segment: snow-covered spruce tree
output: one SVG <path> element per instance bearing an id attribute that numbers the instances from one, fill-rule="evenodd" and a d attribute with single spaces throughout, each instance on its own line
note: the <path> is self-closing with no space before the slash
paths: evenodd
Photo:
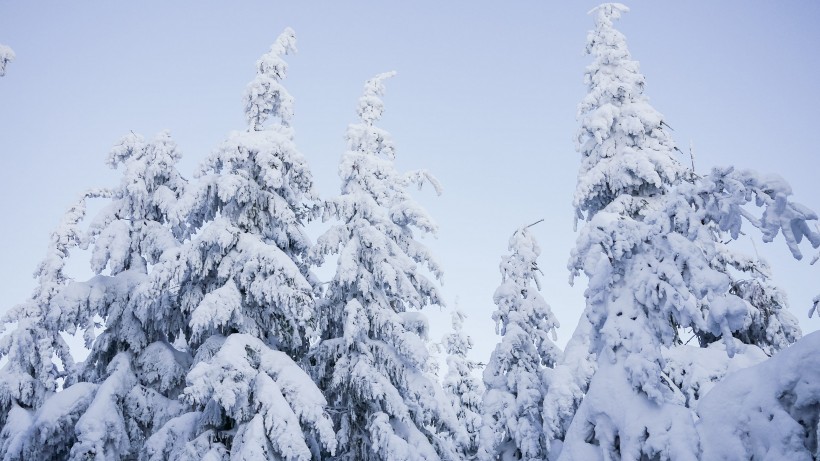
<path id="1" fill-rule="evenodd" d="M 423 232 L 434 232 L 435 225 L 425 211 L 411 199 L 406 190 L 411 181 L 421 183 L 427 175 L 422 172 L 401 176 L 394 168 L 394 146 L 389 133 L 375 126 L 383 112 L 384 80 L 394 74 L 385 72 L 368 81 L 358 105 L 359 122 L 347 128 L 348 151 L 342 157 L 340 171 L 342 182 L 341 195 L 325 204 L 326 214 L 341 221 L 317 239 L 314 255 L 318 263 L 328 254 L 338 255 L 337 271 L 327 290 L 321 311 L 321 341 L 313 351 L 309 361 L 316 379 L 328 400 L 337 429 L 338 449 L 335 459 L 358 460 L 431 460 L 459 458 L 455 446 L 466 438 L 453 409 L 436 380 L 425 372 L 428 360 L 426 316 L 417 311 L 425 306 L 441 302 L 437 287 L 420 271 L 424 265 L 438 278 L 442 274 L 426 248 L 414 238 L 414 228 Z"/>
<path id="2" fill-rule="evenodd" d="M 586 70 L 585 77 L 588 93 L 579 105 L 578 116 L 581 123 L 577 146 L 582 155 L 577 187 L 573 203 L 577 211 L 576 218 L 591 221 L 599 216 L 602 232 L 619 225 L 624 236 L 639 237 L 633 228 L 639 224 L 643 211 L 685 173 L 685 169 L 674 159 L 674 144 L 664 129 L 662 116 L 648 102 L 643 93 L 645 80 L 636 61 L 632 60 L 623 35 L 613 28 L 613 21 L 628 8 L 619 4 L 604 4 L 589 12 L 595 17 L 595 28 L 587 37 L 587 53 L 593 57 L 593 62 Z M 619 299 L 607 288 L 611 272 L 595 272 L 586 294 L 587 306 L 555 372 L 555 377 L 544 403 L 545 434 L 549 440 L 563 440 L 595 371 L 604 336 L 600 330 L 605 323 L 608 303 Z M 610 335 L 618 337 L 621 331 L 613 328 Z M 633 296 L 624 296 L 622 302 L 629 304 Z M 569 268 L 576 272 L 574 256 Z M 607 290 L 592 291 L 602 284 Z M 625 313 L 612 316 L 620 319 Z"/>
<path id="3" fill-rule="evenodd" d="M 91 268 L 97 275 L 88 281 L 66 283 L 49 301 L 44 324 L 51 326 L 53 333 L 83 331 L 90 355 L 65 382 L 67 387 L 44 401 L 7 448 L 4 459 L 87 459 L 92 456 L 107 459 L 135 458 L 145 439 L 153 430 L 182 409 L 175 401 L 189 360 L 168 345 L 169 333 L 158 328 L 146 331 L 138 317 L 139 305 L 134 303 L 134 295 L 147 280 L 148 263 L 156 263 L 162 254 L 178 245 L 166 218 L 186 184 L 173 166 L 179 158 L 175 145 L 166 132 L 148 144 L 140 136 L 128 135 L 110 152 L 109 163 L 112 167 L 123 166 L 123 178 L 119 187 L 101 194 L 109 198 L 110 202 L 91 223 L 82 244 L 91 246 Z M 105 327 L 102 334 L 95 338 L 95 328 Z"/>
<path id="4" fill-rule="evenodd" d="M 782 232 L 795 257 L 801 256 L 796 246 L 804 235 L 816 246 L 820 236 L 808 229 L 806 221 L 817 217 L 808 210 L 787 200 L 791 192 L 783 181 L 729 168 L 715 171 L 703 178 L 687 173 L 674 157 L 674 145 L 663 129 L 663 120 L 642 95 L 643 78 L 629 55 L 623 37 L 611 24 L 627 8 L 619 4 L 605 4 L 593 10 L 597 28 L 589 35 L 588 50 L 596 60 L 587 70 L 589 93 L 579 108 L 581 123 L 579 146 L 583 159 L 575 200 L 578 217 L 588 221 L 581 231 L 569 265 L 574 276 L 583 271 L 589 278 L 586 309 L 555 373 L 544 406 L 547 438 L 564 442 L 559 459 L 699 459 L 700 449 L 692 411 L 699 383 L 676 379 L 667 359 L 681 343 L 680 332 L 690 329 L 704 347 L 720 339 L 724 359 L 741 353 L 760 358 L 758 344 L 776 351 L 800 333 L 782 316 L 761 316 L 770 296 L 757 297 L 736 284 L 730 269 L 751 270 L 747 262 L 722 243 L 721 238 L 737 239 L 743 221 L 759 228 L 767 241 Z M 759 219 L 743 207 L 753 201 L 765 210 Z"/>
<path id="5" fill-rule="evenodd" d="M 544 460 L 548 452 L 547 441 L 544 436 L 541 410 L 547 387 L 546 370 L 554 365 L 561 353 L 553 341 L 558 322 L 539 292 L 537 257 L 541 251 L 531 233 L 525 227 L 517 230 L 509 240 L 510 254 L 503 257 L 500 266 L 502 282 L 493 296 L 497 309 L 493 314 L 501 340 L 494 350 L 484 371 L 485 394 L 483 399 L 482 420 L 478 452 L 478 460 Z"/>
<path id="6" fill-rule="evenodd" d="M 20 439 L 30 425 L 32 419 L 45 400 L 57 391 L 60 383 L 74 371 L 74 362 L 68 345 L 59 333 L 60 329 L 56 319 L 49 314 L 52 301 L 71 280 L 65 272 L 66 261 L 72 251 L 82 246 L 82 232 L 79 226 L 86 213 L 86 195 L 70 207 L 51 236 L 46 255 L 36 271 L 37 286 L 29 299 L 8 311 L 2 318 L 2 325 L 17 323 L 14 329 L 0 337 L 0 355 L 8 361 L 0 371 L 0 453 L 7 454 L 19 449 Z M 56 366 L 52 360 L 56 356 L 62 363 L 62 367 Z"/>
<path id="7" fill-rule="evenodd" d="M 453 331 L 444 336 L 443 341 L 444 349 L 447 355 L 447 373 L 444 378 L 444 389 L 456 411 L 457 418 L 466 431 L 468 438 L 466 442 L 457 446 L 458 452 L 461 459 L 472 459 L 477 452 L 479 432 L 481 425 L 481 414 L 482 396 L 484 389 L 480 380 L 474 375 L 474 371 L 482 368 L 483 364 L 470 360 L 467 355 L 474 345 L 472 339 L 463 333 L 463 325 L 466 315 L 462 310 L 457 309 L 452 312 L 452 323 Z"/>
<path id="8" fill-rule="evenodd" d="M 10 47 L 6 45 L 0 44 L 0 77 L 4 76 L 6 71 L 6 66 L 15 59 L 16 56 L 14 52 Z"/>
<path id="9" fill-rule="evenodd" d="M 313 197 L 312 176 L 301 153 L 296 149 L 290 124 L 293 99 L 281 84 L 288 68 L 281 56 L 296 49 L 294 31 L 286 29 L 257 64 L 257 73 L 244 94 L 248 130 L 232 134 L 203 165 L 199 181 L 184 198 L 179 217 L 191 226 L 192 238 L 154 268 L 152 297 L 155 301 L 147 316 L 147 322 L 166 321 L 164 312 L 181 311 L 187 320 L 179 326 L 194 364 L 187 374 L 182 398 L 189 411 L 169 421 L 147 441 L 143 459 L 158 460 L 209 459 L 254 460 L 263 459 L 306 460 L 319 457 L 319 452 L 334 453 L 336 444 L 330 417 L 324 412 L 325 401 L 319 389 L 297 363 L 307 349 L 315 329 L 314 286 L 305 258 L 310 244 L 302 226 L 311 211 L 307 204 Z"/>

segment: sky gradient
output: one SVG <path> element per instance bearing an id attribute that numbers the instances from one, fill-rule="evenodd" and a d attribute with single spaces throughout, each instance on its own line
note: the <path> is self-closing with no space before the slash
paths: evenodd
<path id="1" fill-rule="evenodd" d="M 449 307 L 457 305 L 469 315 L 466 327 L 477 343 L 474 358 L 485 361 L 497 341 L 490 318 L 493 292 L 500 282 L 498 263 L 515 228 L 543 219 L 533 230 L 541 246 L 542 292 L 561 322 L 559 344 L 566 342 L 583 308 L 583 278 L 570 288 L 566 263 L 574 242 L 572 202 L 579 160 L 575 147 L 576 106 L 585 93 L 582 76 L 589 59 L 583 53 L 586 34 L 593 24 L 586 12 L 598 2 L 298 2 L 104 2 L 0 1 L 0 43 L 11 46 L 18 56 L 0 82 L 0 224 L 0 312 L 26 299 L 35 284 L 31 276 L 63 211 L 87 188 L 114 185 L 120 178 L 103 163 L 110 148 L 130 130 L 150 138 L 167 127 L 184 155 L 180 168 L 189 179 L 199 163 L 232 131 L 244 128 L 241 93 L 254 74 L 254 63 L 286 26 L 296 29 L 298 53 L 286 58 L 291 66 L 284 84 L 295 97 L 296 142 L 312 167 L 318 191 L 324 198 L 338 192 L 337 164 L 345 147 L 343 137 L 365 80 L 382 71 L 397 70 L 399 75 L 388 82 L 383 125 L 395 137 L 399 170 L 424 168 L 436 175 L 445 189 L 441 198 L 426 190 L 416 196 L 440 225 L 437 239 L 426 239 L 445 271 L 442 291 Z M 673 136 L 684 153 L 694 146 L 696 171 L 705 172 L 717 164 L 780 174 L 792 184 L 796 200 L 819 211 L 817 117 L 820 95 L 816 87 L 820 61 L 820 2 L 659 2 L 637 1 L 618 24 L 647 79 L 647 96 L 674 129 Z M 752 247 L 750 235 L 741 243 L 770 260 L 776 281 L 785 289 L 804 332 L 820 329 L 820 319 L 806 317 L 813 297 L 820 292 L 818 267 L 808 265 L 814 250 L 801 262 L 792 261 L 782 239 Z M 449 322 L 433 308 L 433 339 L 438 340 Z M 315 235 L 327 226 L 316 222 L 309 227 Z"/>

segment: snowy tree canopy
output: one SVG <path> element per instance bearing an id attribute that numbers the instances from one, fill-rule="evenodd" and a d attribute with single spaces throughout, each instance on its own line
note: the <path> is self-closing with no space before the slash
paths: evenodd
<path id="1" fill-rule="evenodd" d="M 13 439 L 26 429 L 32 417 L 32 410 L 41 407 L 44 401 L 57 390 L 59 382 L 74 371 L 74 361 L 68 345 L 58 333 L 61 328 L 50 312 L 51 302 L 70 281 L 64 271 L 66 260 L 71 252 L 82 245 L 82 232 L 78 226 L 86 214 L 86 197 L 84 196 L 66 212 L 57 228 L 51 235 L 46 256 L 36 271 L 37 285 L 31 297 L 25 302 L 9 310 L 2 319 L 3 324 L 16 323 L 16 328 L 0 337 L 0 354 L 8 360 L 0 371 L 0 423 L 2 427 L 0 442 L 4 452 L 8 452 Z M 54 365 L 51 358 L 56 355 L 62 363 L 62 369 Z"/>
<path id="2" fill-rule="evenodd" d="M 593 460 L 820 459 L 820 332 L 804 337 L 767 262 L 737 250 L 740 236 L 762 236 L 762 242 L 782 241 L 795 260 L 820 247 L 817 213 L 796 202 L 785 179 L 731 166 L 700 173 L 681 164 L 667 121 L 644 96 L 645 79 L 614 24 L 629 8 L 610 2 L 590 10 L 595 26 L 587 37 L 586 93 L 578 107 L 580 168 L 572 204 L 580 227 L 568 264 L 571 283 L 583 275 L 587 283 L 579 323 L 563 352 L 555 345 L 558 321 L 541 294 L 538 244 L 529 226 L 514 231 L 500 264 L 501 282 L 492 297 L 498 343 L 485 366 L 468 358 L 474 342 L 464 329 L 466 314 L 453 310 L 451 331 L 433 345 L 426 308 L 443 307 L 442 270 L 422 238 L 437 233 L 435 221 L 409 193 L 410 186 L 442 188 L 427 170 L 398 172 L 394 139 L 381 125 L 386 82 L 395 72 L 379 74 L 365 83 L 339 166 L 340 194 L 323 200 L 316 195 L 310 167 L 294 141 L 294 98 L 282 83 L 289 72 L 285 56 L 296 52 L 296 34 L 288 27 L 254 65 L 255 73 L 242 94 L 244 127 L 225 136 L 189 181 L 177 168 L 182 154 L 167 130 L 149 139 L 131 132 L 112 147 L 106 162 L 120 173 L 119 183 L 82 194 L 51 233 L 32 294 L 0 318 L 0 460 L 21 460 L 373 460 Z M 329 222 L 314 245 L 305 227 L 318 217 Z M 76 362 L 71 337 L 83 338 L 88 358 Z M 92 275 L 81 280 L 68 269 L 85 258 Z M 15 53 L 0 44 L 0 77 Z M 438 376 L 441 345 L 446 353 L 446 375 Z M 328 280 L 319 280 L 324 264 L 335 266 Z"/>
<path id="3" fill-rule="evenodd" d="M 501 341 L 494 350 L 484 371 L 485 395 L 483 401 L 483 420 L 478 455 L 481 460 L 510 459 L 536 460 L 545 459 L 548 452 L 541 414 L 544 396 L 547 390 L 546 368 L 554 365 L 561 353 L 553 342 L 558 322 L 539 292 L 537 257 L 540 253 L 540 248 L 527 228 L 520 228 L 514 233 L 509 242 L 510 255 L 503 257 L 500 266 L 502 282 L 495 292 L 494 298 L 497 308 L 493 315 Z"/>
<path id="4" fill-rule="evenodd" d="M 804 236 L 816 247 L 820 242 L 820 235 L 806 224 L 817 217 L 813 212 L 789 200 L 790 190 L 781 179 L 733 169 L 717 169 L 705 177 L 684 171 L 672 155 L 675 146 L 663 130 L 661 117 L 643 100 L 633 98 L 642 92 L 644 78 L 637 73 L 637 63 L 629 59 L 623 36 L 612 28 L 612 21 L 627 9 L 620 4 L 606 4 L 594 9 L 596 28 L 588 38 L 588 50 L 596 60 L 586 73 L 591 90 L 580 106 L 582 164 L 575 204 L 580 213 L 585 211 L 587 222 L 580 232 L 568 266 L 575 276 L 582 272 L 589 278 L 586 309 L 556 374 L 562 378 L 550 389 L 544 405 L 548 437 L 565 441 L 559 459 L 637 458 L 658 456 L 662 459 L 698 459 L 700 454 L 692 409 L 686 408 L 695 389 L 685 387 L 692 382 L 669 377 L 674 370 L 681 371 L 680 364 L 665 360 L 676 355 L 669 350 L 682 345 L 681 334 L 687 329 L 705 346 L 722 339 L 727 360 L 739 352 L 753 354 L 742 343 L 775 351 L 798 339 L 800 334 L 793 317 L 780 309 L 781 298 L 771 285 L 764 265 L 736 253 L 726 243 L 738 237 L 743 223 L 759 228 L 766 242 L 781 232 L 794 256 L 800 258 L 798 245 Z M 759 218 L 746 207 L 752 205 L 764 209 Z M 737 273 L 751 273 L 750 279 L 738 279 Z"/>
<path id="5" fill-rule="evenodd" d="M 433 233 L 435 225 L 429 216 L 406 192 L 407 185 L 430 176 L 420 172 L 401 176 L 394 168 L 395 149 L 390 134 L 374 125 L 383 114 L 384 80 L 392 76 L 392 72 L 379 75 L 367 82 L 357 109 L 360 121 L 349 126 L 347 132 L 347 152 L 343 155 L 339 171 L 342 180 L 341 195 L 328 201 L 325 207 L 326 216 L 340 220 L 318 239 L 314 252 L 317 261 L 322 261 L 326 255 L 338 255 L 336 273 L 328 288 L 321 310 L 322 339 L 310 357 L 314 376 L 327 397 L 336 425 L 339 444 L 337 459 L 362 460 L 421 460 L 458 459 L 455 444 L 465 442 L 466 435 L 459 425 L 455 412 L 434 377 L 428 374 L 427 323 L 425 316 L 417 311 L 428 305 L 441 303 L 438 289 L 420 270 L 425 265 L 437 278 L 442 274 L 429 252 L 414 236 L 414 230 Z"/>
<path id="6" fill-rule="evenodd" d="M 310 243 L 302 227 L 311 210 L 306 201 L 313 196 L 311 176 L 306 161 L 296 148 L 289 122 L 292 112 L 292 99 L 281 83 L 287 68 L 281 55 L 295 51 L 294 32 L 287 28 L 257 64 L 256 77 L 249 83 L 245 95 L 248 130 L 232 134 L 203 165 L 199 180 L 181 200 L 178 217 L 188 225 L 189 239 L 153 269 L 152 321 L 163 321 L 162 313 L 182 311 L 186 323 L 179 325 L 193 359 L 182 398 L 190 411 L 168 422 L 146 442 L 148 459 L 266 459 L 309 460 L 321 449 L 333 454 L 336 444 L 330 419 L 324 410 L 325 398 L 297 364 L 315 334 L 314 281 L 305 260 Z"/>
<path id="7" fill-rule="evenodd" d="M 30 302 L 11 313 L 19 328 L 3 338 L 2 351 L 10 360 L 0 377 L 5 424 L 0 438 L 6 459 L 79 459 L 96 458 L 193 459 L 216 458 L 310 460 L 321 450 L 334 453 L 336 442 L 323 395 L 296 362 L 314 336 L 313 281 L 305 259 L 310 244 L 301 226 L 312 210 L 304 201 L 313 195 L 309 169 L 291 139 L 289 96 L 279 82 L 286 71 L 280 54 L 294 50 L 293 32 L 287 29 L 257 65 L 257 76 L 247 89 L 249 131 L 232 135 L 208 161 L 198 182 L 189 185 L 174 168 L 180 154 L 166 132 L 149 142 L 136 135 L 127 136 L 109 154 L 110 166 L 122 166 L 123 179 L 117 188 L 88 195 L 110 201 L 83 231 L 84 201 L 67 215 L 40 270 L 40 286 Z M 71 282 L 62 274 L 63 260 L 74 247 L 89 248 L 91 268 L 97 275 L 86 282 Z M 59 332 L 72 333 L 82 330 L 91 353 L 82 366 L 75 366 Z M 62 369 L 51 364 L 54 353 L 62 360 Z M 56 381 L 64 378 L 66 388 L 58 393 Z M 35 343 L 42 353 L 30 356 Z"/>
<path id="8" fill-rule="evenodd" d="M 647 199 L 661 194 L 684 173 L 684 168 L 675 157 L 675 147 L 667 131 L 663 116 L 651 106 L 643 93 L 646 78 L 640 73 L 638 62 L 631 58 L 624 36 L 614 28 L 612 23 L 629 9 L 618 3 L 607 3 L 590 10 L 596 25 L 587 37 L 586 52 L 593 57 L 593 63 L 587 67 L 584 79 L 589 91 L 578 106 L 578 117 L 581 125 L 577 137 L 577 147 L 582 156 L 574 200 L 577 216 L 589 219 L 614 201 L 618 201 L 630 215 L 636 215 Z"/>
<path id="9" fill-rule="evenodd" d="M 6 66 L 15 59 L 16 56 L 14 52 L 10 47 L 6 45 L 0 44 L 0 77 L 4 76 L 6 72 Z"/>
<path id="10" fill-rule="evenodd" d="M 39 323 L 55 338 L 62 338 L 60 334 L 82 331 L 91 355 L 80 366 L 68 368 L 72 360 L 61 358 L 66 369 L 65 389 L 26 409 L 17 411 L 16 421 L 4 427 L 3 438 L 17 432 L 4 441 L 5 459 L 44 458 L 82 459 L 95 455 L 111 458 L 135 456 L 153 427 L 172 417 L 180 408 L 174 401 L 187 363 L 183 353 L 175 354 L 167 342 L 168 332 L 161 329 L 147 331 L 138 317 L 140 308 L 134 296 L 147 279 L 147 262 L 156 263 L 162 254 L 178 245 L 166 217 L 186 184 L 173 165 L 180 158 L 175 145 L 166 132 L 149 142 L 134 134 L 124 137 L 108 156 L 111 167 L 124 166 L 120 187 L 85 195 L 109 201 L 83 231 L 79 226 L 84 214 L 80 206 L 66 217 L 66 222 L 54 239 L 62 244 L 61 257 L 68 256 L 67 242 L 91 250 L 91 268 L 97 275 L 86 282 L 69 281 L 60 273 L 65 262 L 58 258 L 44 264 L 40 282 L 50 281 L 52 292 Z M 100 337 L 95 337 L 95 328 L 105 328 Z"/>

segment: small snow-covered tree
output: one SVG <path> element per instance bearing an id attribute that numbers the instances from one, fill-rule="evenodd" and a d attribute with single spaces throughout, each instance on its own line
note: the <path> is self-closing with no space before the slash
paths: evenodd
<path id="1" fill-rule="evenodd" d="M 620 4 L 604 4 L 589 12 L 595 17 L 595 28 L 587 37 L 587 53 L 593 57 L 593 63 L 586 69 L 585 80 L 589 90 L 577 109 L 580 122 L 577 147 L 582 156 L 575 197 L 576 218 L 591 221 L 581 231 L 583 236 L 588 228 L 608 234 L 634 238 L 632 244 L 613 248 L 617 253 L 599 256 L 601 271 L 591 271 L 590 288 L 586 291 L 587 307 L 556 371 L 556 379 L 545 400 L 544 411 L 547 439 L 563 440 L 596 370 L 596 362 L 607 338 L 611 336 L 613 344 L 631 331 L 613 327 L 606 332 L 601 331 L 608 316 L 609 305 L 619 301 L 630 307 L 633 297 L 630 293 L 611 293 L 610 278 L 625 276 L 606 269 L 605 263 L 621 260 L 624 252 L 641 239 L 638 229 L 644 214 L 686 171 L 674 156 L 674 146 L 664 127 L 663 117 L 648 102 L 643 93 L 645 80 L 636 61 L 632 60 L 623 35 L 613 28 L 613 21 L 628 9 Z M 622 317 L 637 321 L 638 317 L 613 306 L 613 321 Z M 578 263 L 595 263 L 575 256 L 575 250 L 569 268 L 576 273 Z M 609 239 L 605 248 L 614 247 L 614 239 Z M 619 289 L 630 289 L 622 282 Z"/>
<path id="2" fill-rule="evenodd" d="M 740 353 L 759 358 L 757 346 L 776 351 L 799 336 L 799 330 L 776 305 L 778 301 L 765 273 L 744 284 L 732 270 L 753 272 L 755 262 L 736 253 L 722 239 L 737 239 L 743 221 L 761 230 L 766 241 L 782 232 L 795 257 L 801 257 L 797 245 L 805 235 L 815 247 L 820 243 L 820 235 L 809 229 L 805 221 L 817 218 L 812 212 L 789 200 L 790 188 L 781 180 L 731 168 L 714 170 L 703 178 L 685 170 L 674 156 L 675 147 L 665 131 L 663 120 L 642 95 L 644 80 L 626 47 L 623 35 L 613 29 L 613 22 L 627 8 L 619 4 L 604 4 L 593 10 L 597 28 L 588 36 L 588 50 L 595 62 L 586 70 L 589 92 L 581 104 L 579 145 L 582 163 L 575 200 L 578 217 L 588 221 L 581 230 L 569 266 L 574 276 L 584 272 L 589 279 L 585 310 L 551 384 L 544 406 L 547 438 L 564 441 L 559 459 L 699 459 L 700 449 L 693 416 L 699 383 L 683 378 L 676 348 L 682 347 L 681 332 L 689 329 L 702 347 L 720 340 L 726 360 Z M 760 219 L 744 207 L 752 203 L 764 209 Z"/>
<path id="3" fill-rule="evenodd" d="M 6 66 L 15 59 L 16 56 L 14 52 L 10 47 L 6 45 L 0 44 L 0 77 L 4 76 L 6 71 Z"/>
<path id="4" fill-rule="evenodd" d="M 321 310 L 321 341 L 314 350 L 309 361 L 316 379 L 327 397 L 337 427 L 338 451 L 335 459 L 360 460 L 422 460 L 459 459 L 454 445 L 466 437 L 459 427 L 455 413 L 435 379 L 426 373 L 428 357 L 426 316 L 417 311 L 425 306 L 440 303 L 439 291 L 421 270 L 424 265 L 438 278 L 441 274 L 428 249 L 414 238 L 414 229 L 431 233 L 436 227 L 425 211 L 411 199 L 406 189 L 410 182 L 428 177 L 422 172 L 402 177 L 394 168 L 395 147 L 388 133 L 375 125 L 383 113 L 384 80 L 394 74 L 385 72 L 368 81 L 358 105 L 359 122 L 347 128 L 348 151 L 342 157 L 339 171 L 342 179 L 341 195 L 326 204 L 326 214 L 341 221 L 317 239 L 314 255 L 319 262 L 328 254 L 338 255 L 336 274 L 330 283 Z"/>
<path id="5" fill-rule="evenodd" d="M 493 314 L 501 340 L 494 350 L 484 371 L 485 392 L 482 412 L 483 422 L 480 432 L 478 460 L 546 460 L 548 449 L 543 429 L 541 410 L 547 387 L 546 369 L 552 367 L 560 356 L 560 351 L 554 343 L 555 329 L 560 325 L 539 291 L 537 258 L 541 251 L 531 233 L 525 226 L 515 232 L 509 242 L 510 255 L 503 257 L 500 266 L 502 282 L 493 296 L 498 309 Z"/>
<path id="6" fill-rule="evenodd" d="M 456 411 L 456 416 L 466 431 L 468 438 L 466 442 L 458 445 L 459 454 L 462 459 L 470 459 L 477 453 L 479 432 L 481 425 L 481 416 L 482 396 L 484 389 L 480 380 L 475 376 L 474 372 L 482 367 L 482 364 L 469 359 L 467 355 L 473 346 L 473 339 L 463 333 L 463 325 L 466 314 L 457 308 L 451 314 L 453 331 L 444 336 L 443 341 L 444 349 L 447 355 L 447 373 L 444 378 L 444 389 Z"/>
<path id="7" fill-rule="evenodd" d="M 168 345 L 169 334 L 160 327 L 147 331 L 138 317 L 139 307 L 133 297 L 147 280 L 148 263 L 156 263 L 161 255 L 178 244 L 166 217 L 186 184 L 173 166 L 179 158 L 175 145 L 166 132 L 147 144 L 140 136 L 128 135 L 112 151 L 108 161 L 112 167 L 124 165 L 123 178 L 119 187 L 96 195 L 107 197 L 110 201 L 91 223 L 81 246 L 91 245 L 91 268 L 97 275 L 88 281 L 67 283 L 49 300 L 44 325 L 50 325 L 53 333 L 83 331 L 86 344 L 92 350 L 85 362 L 67 377 L 65 389 L 50 396 L 33 414 L 5 453 L 5 459 L 48 458 L 86 459 L 90 456 L 109 458 L 135 457 L 148 434 L 182 408 L 175 402 L 189 359 Z M 95 328 L 105 325 L 102 335 L 95 338 Z"/>
<path id="8" fill-rule="evenodd" d="M 59 227 L 51 234 L 46 256 L 36 271 L 37 285 L 31 297 L 23 303 L 9 310 L 2 318 L 3 325 L 17 323 L 14 329 L 0 337 L 0 355 L 8 361 L 0 371 L 0 451 L 6 453 L 17 451 L 36 411 L 42 406 L 44 401 L 58 390 L 60 383 L 74 371 L 74 362 L 68 345 L 60 334 L 59 324 L 50 311 L 52 301 L 71 280 L 65 272 L 66 261 L 71 252 L 82 246 L 82 232 L 79 225 L 86 213 L 86 195 L 75 204 L 62 217 Z M 56 356 L 63 366 L 58 367 L 54 362 Z"/>
<path id="9" fill-rule="evenodd" d="M 305 259 L 310 243 L 302 227 L 311 210 L 308 202 L 313 198 L 312 177 L 306 162 L 294 143 L 291 123 L 293 98 L 281 84 L 288 66 L 281 56 L 295 50 L 295 34 L 287 28 L 256 64 L 256 77 L 249 83 L 244 97 L 248 130 L 232 134 L 203 165 L 199 181 L 182 200 L 179 216 L 189 227 L 191 239 L 153 268 L 152 289 L 147 295 L 154 301 L 147 314 L 151 322 L 163 321 L 166 312 L 183 312 L 185 323 L 178 325 L 194 363 L 187 373 L 182 398 L 189 411 L 169 421 L 146 442 L 145 460 L 215 459 L 249 460 L 262 459 L 308 460 L 322 452 L 334 453 L 336 442 L 322 393 L 297 364 L 315 334 L 314 281 Z"/>

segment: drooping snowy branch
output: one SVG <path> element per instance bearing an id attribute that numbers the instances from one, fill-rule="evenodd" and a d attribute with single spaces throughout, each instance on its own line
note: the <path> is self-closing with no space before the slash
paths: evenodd
<path id="1" fill-rule="evenodd" d="M 39 408 L 47 398 L 57 390 L 59 381 L 74 372 L 74 362 L 67 344 L 59 334 L 60 326 L 51 314 L 51 303 L 71 280 L 65 273 L 66 261 L 72 251 L 84 245 L 80 224 L 86 213 L 86 196 L 84 196 L 64 214 L 58 227 L 51 235 L 46 255 L 35 273 L 37 284 L 33 293 L 28 300 L 6 312 L 2 319 L 2 326 L 16 322 L 16 328 L 0 338 L 0 355 L 8 360 L 0 371 L 0 445 L 5 445 L 27 427 L 19 419 L 31 420 L 31 408 Z M 62 362 L 62 369 L 55 366 L 51 358 L 56 355 Z M 9 419 L 16 414 L 15 421 Z"/>
<path id="2" fill-rule="evenodd" d="M 9 63 L 13 61 L 16 57 L 15 53 L 10 47 L 6 45 L 0 44 L 0 77 L 4 76 L 6 72 L 6 68 Z"/>

